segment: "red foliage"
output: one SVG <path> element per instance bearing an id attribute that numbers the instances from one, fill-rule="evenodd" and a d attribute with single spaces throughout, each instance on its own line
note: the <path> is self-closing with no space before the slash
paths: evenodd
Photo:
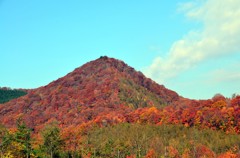
<path id="1" fill-rule="evenodd" d="M 75 126 L 87 122 L 95 120 L 98 124 L 104 120 L 109 124 L 113 124 L 126 121 L 126 117 L 133 109 L 129 108 L 126 103 L 121 101 L 118 94 L 120 87 L 120 79 L 127 79 L 159 96 L 166 103 L 170 103 L 179 99 L 178 94 L 158 84 L 147 78 L 141 73 L 136 71 L 123 62 L 112 58 L 104 57 L 88 63 L 68 74 L 64 77 L 52 82 L 46 86 L 38 88 L 33 90 L 29 90 L 27 95 L 11 101 L 0 106 L 0 119 L 2 123 L 8 126 L 14 126 L 17 118 L 21 117 L 26 121 L 27 125 L 38 130 L 45 124 L 51 120 L 57 120 L 63 129 L 69 126 Z M 159 122 L 155 118 L 155 112 L 151 112 L 146 116 L 141 117 L 151 118 L 148 122 L 155 123 Z"/>
<path id="2" fill-rule="evenodd" d="M 240 133 L 240 106 L 236 105 L 237 99 L 235 98 L 231 100 L 229 99 L 220 100 L 218 99 L 214 100 L 217 102 L 209 101 L 210 100 L 205 101 L 193 101 L 184 99 L 179 101 L 182 103 L 177 104 L 176 101 L 174 106 L 168 106 L 162 109 L 150 108 L 138 109 L 130 113 L 127 118 L 128 122 L 148 123 L 157 124 L 161 125 L 162 123 L 175 124 L 182 124 L 188 127 L 194 126 L 202 128 L 210 128 L 216 130 L 222 130 L 228 133 Z M 227 103 L 232 103 L 228 105 Z"/>
<path id="3" fill-rule="evenodd" d="M 150 149 L 147 153 L 145 157 L 146 158 L 157 158 L 156 152 L 152 149 Z"/>
<path id="4" fill-rule="evenodd" d="M 34 128 L 36 132 L 41 129 L 44 125 L 52 120 L 58 121 L 61 128 L 66 129 L 86 123 L 95 123 L 103 127 L 106 124 L 114 124 L 122 122 L 133 122 L 157 124 L 161 124 L 165 123 L 172 124 L 182 124 L 188 127 L 195 126 L 202 128 L 210 128 L 216 130 L 222 130 L 228 133 L 240 133 L 240 96 L 237 96 L 232 99 L 228 99 L 221 95 L 216 95 L 211 99 L 197 101 L 179 97 L 177 93 L 166 88 L 145 77 L 142 73 L 136 71 L 121 61 L 110 58 L 104 57 L 88 63 L 68 74 L 64 77 L 52 82 L 46 86 L 32 90 L 28 90 L 28 94 L 22 97 L 13 100 L 5 104 L 0 104 L 0 122 L 10 127 L 14 126 L 17 118 L 22 117 L 30 127 Z M 121 79 L 126 79 L 130 80 L 139 86 L 158 96 L 165 103 L 170 106 L 160 109 L 158 109 L 153 106 L 134 110 L 126 105 L 129 104 L 124 102 L 119 98 L 120 85 L 119 84 Z"/>
<path id="5" fill-rule="evenodd" d="M 215 153 L 211 150 L 205 146 L 201 145 L 199 146 L 197 146 L 195 156 L 197 158 L 207 157 L 208 158 L 215 158 Z"/>

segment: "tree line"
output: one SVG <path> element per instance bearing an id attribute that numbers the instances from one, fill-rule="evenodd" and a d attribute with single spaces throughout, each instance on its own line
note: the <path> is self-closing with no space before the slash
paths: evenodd
<path id="1" fill-rule="evenodd" d="M 0 86 L 0 104 L 6 103 L 7 102 L 11 100 L 19 97 L 22 96 L 26 95 L 28 93 L 24 90 L 18 89 L 11 89 L 6 87 L 2 87 L 2 89 Z"/>
<path id="2" fill-rule="evenodd" d="M 53 122 L 45 126 L 42 130 L 35 134 L 39 134 L 41 138 L 34 137 L 34 129 L 29 128 L 20 118 L 16 123 L 16 129 L 8 129 L 2 125 L 0 127 L 0 148 L 1 158 L 9 157 L 20 158 L 91 158 L 111 157 L 122 158 L 155 158 L 159 157 L 176 158 L 184 157 L 185 158 L 205 157 L 214 158 L 221 158 L 229 156 L 235 157 L 239 156 L 240 146 L 240 135 L 234 134 L 227 134 L 221 131 L 213 131 L 208 129 L 204 130 L 199 130 L 196 128 L 191 128 L 180 125 L 163 125 L 159 126 L 147 124 L 129 123 L 123 123 L 115 125 L 108 125 L 104 127 L 100 127 L 96 125 L 91 125 L 85 130 L 81 130 L 74 128 L 67 131 L 62 131 L 58 126 L 57 122 Z"/>

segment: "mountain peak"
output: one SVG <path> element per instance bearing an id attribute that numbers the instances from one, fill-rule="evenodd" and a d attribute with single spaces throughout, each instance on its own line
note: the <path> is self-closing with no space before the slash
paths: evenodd
<path id="1" fill-rule="evenodd" d="M 107 65 L 109 67 L 113 67 L 122 71 L 122 69 L 126 69 L 130 67 L 125 63 L 122 61 L 118 59 L 113 58 L 106 56 L 101 56 L 101 57 L 97 59 L 90 62 L 91 64 L 99 66 L 105 66 Z"/>
<path id="2" fill-rule="evenodd" d="M 105 76 L 108 75 L 111 79 L 111 77 L 113 78 L 120 75 L 132 75 L 138 73 L 142 75 L 144 75 L 140 72 L 136 72 L 136 70 L 128 65 L 122 61 L 114 58 L 112 58 L 105 56 L 101 56 L 101 57 L 95 60 L 89 62 L 80 67 L 77 68 L 72 72 L 67 75 L 68 77 L 74 75 L 74 76 L 78 75 L 84 77 L 84 76 L 93 77 L 93 78 L 100 75 L 100 76 L 105 75 Z"/>

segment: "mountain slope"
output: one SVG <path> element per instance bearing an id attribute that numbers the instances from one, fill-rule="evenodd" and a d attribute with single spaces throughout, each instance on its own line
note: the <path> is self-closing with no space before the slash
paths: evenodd
<path id="1" fill-rule="evenodd" d="M 17 118 L 22 117 L 29 126 L 38 129 L 43 127 L 43 125 L 54 120 L 58 121 L 62 127 L 66 127 L 70 125 L 76 125 L 95 119 L 99 116 L 109 115 L 110 114 L 118 120 L 124 119 L 124 116 L 131 111 L 139 107 L 152 107 L 150 106 L 162 107 L 170 104 L 180 99 L 177 93 L 166 88 L 145 77 L 142 73 L 136 71 L 120 60 L 106 57 L 100 57 L 99 59 L 89 62 L 63 77 L 57 80 L 52 82 L 46 86 L 31 90 L 24 96 L 9 102 L 0 106 L 0 119 L 2 123 L 8 126 L 13 126 Z"/>

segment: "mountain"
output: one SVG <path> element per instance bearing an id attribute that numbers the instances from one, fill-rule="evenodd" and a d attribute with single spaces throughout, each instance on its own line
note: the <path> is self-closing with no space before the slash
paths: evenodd
<path id="1" fill-rule="evenodd" d="M 28 90 L 28 94 L 4 104 L 0 104 L 0 119 L 3 124 L 9 127 L 14 126 L 16 119 L 21 118 L 26 121 L 27 125 L 37 130 L 41 129 L 45 124 L 55 120 L 58 121 L 61 127 L 67 127 L 71 125 L 76 125 L 93 120 L 95 120 L 100 117 L 112 116 L 112 121 L 120 122 L 126 118 L 125 116 L 136 109 L 143 107 L 153 107 L 161 108 L 180 100 L 181 98 L 177 93 L 164 87 L 163 85 L 160 85 L 150 79 L 145 77 L 141 72 L 136 71 L 122 61 L 104 56 L 85 64 L 63 77 L 56 80 L 45 86 L 32 90 Z"/>

